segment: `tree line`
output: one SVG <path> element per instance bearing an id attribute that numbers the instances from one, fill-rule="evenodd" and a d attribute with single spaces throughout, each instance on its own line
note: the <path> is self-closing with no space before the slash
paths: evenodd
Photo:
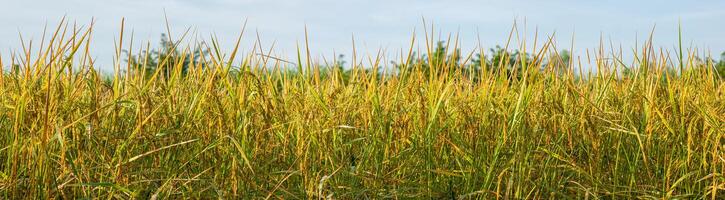
<path id="1" fill-rule="evenodd" d="M 438 41 L 430 53 L 423 53 L 413 52 L 406 61 L 390 63 L 398 74 L 417 69 L 427 75 L 434 72 L 434 68 L 439 68 L 443 67 L 462 71 L 466 74 L 473 75 L 477 72 L 486 71 L 490 72 L 505 71 L 512 79 L 520 76 L 521 68 L 525 66 L 542 68 L 546 66 L 554 70 L 561 72 L 565 71 L 573 66 L 571 52 L 564 50 L 549 53 L 543 60 L 538 60 L 535 65 L 531 65 L 535 60 L 534 56 L 529 53 L 522 52 L 517 49 L 512 50 L 498 45 L 485 51 L 462 56 L 460 48 L 452 49 L 446 41 Z M 159 48 L 153 50 L 140 52 L 133 55 L 128 51 L 124 51 L 127 55 L 125 61 L 138 70 L 150 75 L 161 67 L 161 76 L 166 77 L 170 76 L 174 67 L 180 66 L 182 75 L 186 74 L 192 66 L 204 68 L 211 56 L 210 51 L 199 48 L 182 50 L 179 47 L 179 41 L 170 41 L 163 33 L 162 35 Z M 350 76 L 351 68 L 345 68 L 344 55 L 340 54 L 333 62 L 319 65 L 323 76 L 334 70 L 340 70 L 346 78 Z M 698 59 L 697 63 L 706 66 L 712 66 L 720 78 L 725 78 L 725 51 L 720 54 L 720 59 L 708 57 Z M 621 71 L 626 75 L 631 73 L 631 69 L 626 68 Z M 291 64 L 300 65 L 292 62 L 284 61 Z"/>

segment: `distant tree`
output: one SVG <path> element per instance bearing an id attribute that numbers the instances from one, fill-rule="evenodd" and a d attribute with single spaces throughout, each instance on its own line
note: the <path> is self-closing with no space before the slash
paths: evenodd
<path id="1" fill-rule="evenodd" d="M 725 79 L 725 51 L 723 52 L 722 52 L 720 56 L 720 60 L 715 64 L 716 71 L 717 71 L 720 77 L 721 78 Z"/>
<path id="2" fill-rule="evenodd" d="M 417 52 L 413 52 L 413 55 L 411 55 L 411 60 L 408 61 L 408 63 L 392 63 L 396 68 L 401 71 L 410 71 L 418 67 L 426 76 L 433 72 L 433 67 L 440 71 L 444 68 L 463 68 L 461 61 L 460 49 L 450 50 L 446 41 L 438 41 L 430 54 L 431 55 L 425 54 L 418 56 Z"/>
<path id="3" fill-rule="evenodd" d="M 541 67 L 548 68 L 554 72 L 561 74 L 567 71 L 571 66 L 570 67 L 571 53 L 567 50 L 563 50 L 559 52 L 553 52 L 549 54 L 545 65 Z"/>
<path id="4" fill-rule="evenodd" d="M 489 49 L 490 53 L 486 55 L 479 53 L 473 58 L 472 67 L 477 71 L 481 69 L 481 65 L 485 65 L 487 71 L 492 72 L 498 72 L 499 70 L 503 70 L 509 74 L 509 78 L 513 78 L 515 77 L 520 78 L 521 76 L 520 72 L 524 61 L 529 62 L 533 60 L 531 56 L 527 53 L 523 53 L 518 50 L 513 51 L 509 51 L 505 49 L 498 45 L 494 47 Z"/>
<path id="5" fill-rule="evenodd" d="M 179 47 L 179 41 L 170 41 L 166 34 L 161 33 L 160 48 L 149 51 L 145 50 L 135 55 L 128 56 L 126 60 L 128 62 L 139 71 L 145 71 L 147 76 L 151 76 L 157 69 L 161 71 L 161 76 L 167 78 L 171 75 L 175 66 L 181 65 L 181 74 L 186 75 L 189 69 L 194 66 L 191 65 L 201 65 L 202 68 L 206 67 L 204 62 L 201 61 L 203 56 L 204 57 L 209 55 L 208 50 L 194 49 L 196 50 L 181 50 Z M 131 53 L 127 50 L 123 51 L 128 55 Z"/>

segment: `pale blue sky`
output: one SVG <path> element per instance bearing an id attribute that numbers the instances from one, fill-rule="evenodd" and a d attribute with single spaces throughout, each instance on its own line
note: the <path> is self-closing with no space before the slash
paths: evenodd
<path id="1" fill-rule="evenodd" d="M 295 1 L 291 0 L 160 0 L 156 1 L 134 0 L 26 0 L 3 2 L 0 14 L 0 51 L 5 59 L 10 51 L 20 49 L 18 31 L 27 39 L 39 39 L 45 24 L 55 25 L 64 14 L 69 20 L 86 25 L 94 16 L 97 21 L 94 33 L 93 53 L 101 65 L 110 65 L 113 52 L 113 41 L 118 35 L 121 18 L 126 17 L 127 30 L 133 30 L 137 42 L 149 40 L 155 45 L 165 28 L 163 10 L 166 9 L 173 31 L 176 35 L 188 27 L 194 28 L 201 39 L 207 39 L 210 34 L 216 34 L 225 48 L 231 48 L 244 20 L 249 19 L 243 48 L 248 49 L 254 40 L 255 30 L 259 32 L 264 47 L 268 48 L 272 41 L 277 41 L 276 52 L 292 57 L 295 52 L 295 43 L 304 41 L 304 25 L 308 26 L 312 53 L 316 56 L 331 57 L 333 52 L 351 55 L 351 35 L 354 34 L 361 52 L 370 52 L 383 47 L 390 55 L 408 47 L 413 29 L 422 37 L 422 17 L 436 25 L 436 30 L 445 33 L 460 32 L 464 50 L 472 48 L 479 36 L 484 47 L 490 47 L 505 42 L 514 19 L 521 23 L 526 19 L 527 36 L 532 36 L 537 26 L 541 38 L 556 31 L 560 46 L 568 48 L 574 32 L 575 49 L 592 48 L 598 46 L 600 37 L 626 48 L 631 48 L 635 43 L 635 38 L 642 42 L 656 23 L 654 42 L 658 45 L 671 48 L 677 43 L 677 29 L 678 19 L 682 21 L 684 43 L 711 50 L 716 55 L 725 50 L 725 0 L 677 1 L 668 0 L 650 1 L 613 0 L 596 2 L 557 0 L 548 1 L 530 0 L 508 1 L 419 1 L 371 0 L 366 1 L 320 0 Z"/>

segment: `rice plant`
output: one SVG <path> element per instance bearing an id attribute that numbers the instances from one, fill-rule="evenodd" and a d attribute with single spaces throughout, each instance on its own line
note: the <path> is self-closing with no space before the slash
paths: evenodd
<path id="1" fill-rule="evenodd" d="M 245 199 L 562 199 L 723 199 L 725 195 L 725 127 L 725 85 L 713 62 L 701 59 L 706 53 L 694 48 L 665 49 L 653 46 L 650 38 L 644 45 L 625 49 L 594 48 L 579 56 L 562 56 L 553 36 L 543 41 L 520 41 L 515 27 L 507 44 L 494 51 L 479 50 L 463 54 L 455 34 L 437 46 L 438 36 L 426 27 L 424 38 L 412 38 L 409 46 L 392 59 L 381 53 L 366 54 L 354 52 L 344 68 L 339 60 L 320 61 L 311 55 L 307 40 L 290 59 L 273 53 L 273 48 L 256 45 L 240 56 L 240 41 L 255 38 L 239 37 L 233 49 L 222 49 L 216 37 L 195 44 L 188 34 L 172 36 L 156 55 L 150 44 L 137 44 L 121 26 L 112 74 L 100 72 L 91 53 L 92 27 L 61 24 L 40 41 L 24 41 L 21 49 L 0 56 L 4 69 L 0 79 L 0 193 L 1 199 L 160 199 L 212 198 Z M 630 62 L 623 55 L 634 57 Z"/>

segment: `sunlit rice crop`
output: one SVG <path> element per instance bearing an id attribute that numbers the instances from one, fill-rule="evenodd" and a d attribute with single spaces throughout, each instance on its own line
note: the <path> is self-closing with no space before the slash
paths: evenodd
<path id="1" fill-rule="evenodd" d="M 346 199 L 418 198 L 509 199 L 584 199 L 641 198 L 722 199 L 725 195 L 724 159 L 725 84 L 711 61 L 700 59 L 706 55 L 693 48 L 666 49 L 654 47 L 651 40 L 631 49 L 593 49 L 585 55 L 563 58 L 551 38 L 541 41 L 521 41 L 510 39 L 502 54 L 488 55 L 490 51 L 459 52 L 457 38 L 437 47 L 435 34 L 426 29 L 424 38 L 412 38 L 410 48 L 400 51 L 399 57 L 389 59 L 379 54 L 353 53 L 347 67 L 339 67 L 338 60 L 315 63 L 304 43 L 291 59 L 273 54 L 271 47 L 255 46 L 241 56 L 237 40 L 233 49 L 221 49 L 216 38 L 204 43 L 191 43 L 185 35 L 167 39 L 166 53 L 152 54 L 150 45 L 134 43 L 121 27 L 112 74 L 99 72 L 90 53 L 91 27 L 77 27 L 62 23 L 41 41 L 27 41 L 15 52 L 0 55 L 3 72 L 0 78 L 0 199 L 91 198 L 106 199 L 191 198 L 300 199 L 321 198 Z M 514 28 L 511 38 L 519 38 Z M 634 57 L 630 62 L 623 55 Z"/>

